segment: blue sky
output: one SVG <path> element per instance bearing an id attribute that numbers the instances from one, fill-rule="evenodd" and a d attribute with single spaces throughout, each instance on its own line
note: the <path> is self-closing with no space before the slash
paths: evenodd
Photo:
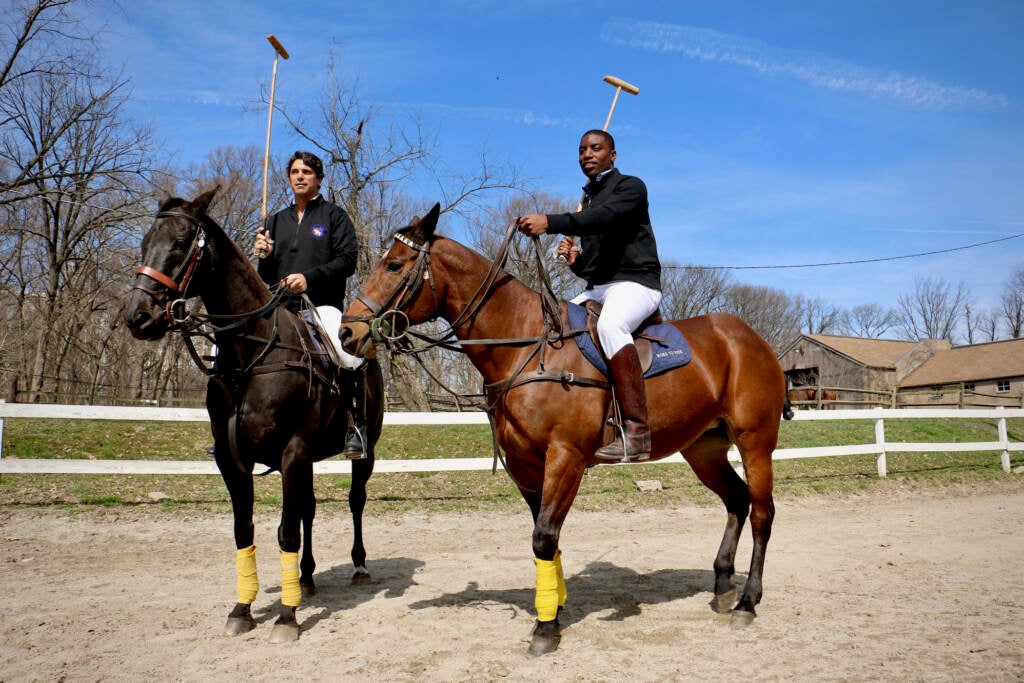
<path id="1" fill-rule="evenodd" d="M 953 249 L 1024 233 L 1024 2 L 988 0 L 964 2 L 620 2 L 560 0 L 334 3 L 317 0 L 295 3 L 134 0 L 117 6 L 93 5 L 91 21 L 107 25 L 108 57 L 132 78 L 136 99 L 132 115 L 151 120 L 184 166 L 223 144 L 264 144 L 266 111 L 255 105 L 261 87 L 269 84 L 274 53 L 264 35 L 274 33 L 292 56 L 278 65 L 277 99 L 295 104 L 307 97 L 313 114 L 329 49 L 335 51 L 340 75 L 358 78 L 365 95 L 395 113 L 416 112 L 438 137 L 444 164 L 471 171 L 481 153 L 517 164 L 534 187 L 568 199 L 577 197 L 582 182 L 575 151 L 582 130 L 603 126 L 614 92 L 602 76 L 613 74 L 641 87 L 639 96 L 621 95 L 610 128 L 618 141 L 618 168 L 646 180 L 662 261 L 731 267 L 734 280 L 811 296 L 845 308 L 866 302 L 890 306 L 922 276 L 966 282 L 978 308 L 993 307 L 1015 268 L 1024 266 L 1024 238 L 912 259 L 822 267 L 773 267 L 879 259 Z M 276 118 L 272 150 L 283 157 L 297 146 Z M 439 198 L 420 188 L 410 189 L 427 202 Z"/>

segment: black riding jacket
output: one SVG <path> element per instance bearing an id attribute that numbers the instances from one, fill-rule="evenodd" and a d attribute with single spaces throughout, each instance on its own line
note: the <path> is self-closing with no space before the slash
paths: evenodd
<path id="1" fill-rule="evenodd" d="M 297 211 L 294 203 L 271 217 L 267 228 L 274 243 L 270 256 L 258 261 L 258 273 L 267 284 L 277 283 L 290 273 L 303 273 L 307 282 L 307 295 L 314 305 L 328 305 L 344 310 L 345 304 L 346 279 L 355 272 L 358 249 L 357 238 L 353 224 L 344 209 L 318 196 L 308 202 L 300 224 L 297 220 Z M 291 310 L 298 311 L 300 303 L 299 295 L 290 295 L 282 302 Z"/>
<path id="2" fill-rule="evenodd" d="M 584 206 L 580 212 L 548 215 L 548 232 L 581 236 L 581 251 L 570 269 L 578 276 L 586 280 L 588 288 L 614 281 L 634 281 L 652 289 L 661 290 L 661 268 L 649 212 L 646 186 L 640 178 L 622 174 L 615 167 L 598 180 L 589 182 L 584 188 Z"/>

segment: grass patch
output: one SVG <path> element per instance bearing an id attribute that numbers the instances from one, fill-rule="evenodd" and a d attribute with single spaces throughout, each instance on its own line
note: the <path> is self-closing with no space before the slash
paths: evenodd
<path id="1" fill-rule="evenodd" d="M 1002 472 L 998 452 L 888 453 L 888 478 L 878 479 L 874 455 L 775 461 L 775 492 L 778 499 L 817 495 L 841 496 L 901 489 L 971 486 L 1014 487 L 1020 490 L 1024 478 Z M 4 457 L 51 458 L 203 460 L 210 437 L 206 424 L 6 418 Z M 0 476 L 0 506 L 150 506 L 172 511 L 183 507 L 230 511 L 229 499 L 219 475 L 74 475 L 4 474 Z M 367 515 L 407 511 L 526 511 L 525 505 L 511 480 L 500 470 L 496 476 L 486 472 L 376 473 L 368 484 Z M 624 467 L 596 467 L 587 472 L 573 508 L 583 510 L 621 510 L 719 504 L 717 498 L 701 484 L 686 465 L 655 463 Z M 487 425 L 398 425 L 386 427 L 378 446 L 378 459 L 404 459 L 450 457 L 490 457 L 491 434 Z M 996 441 L 996 420 L 885 420 L 886 437 L 889 442 L 945 442 Z M 783 422 L 779 448 L 792 448 L 874 442 L 874 420 Z M 322 475 L 315 477 L 315 490 L 321 508 L 346 514 L 350 479 L 347 475 Z M 256 508 L 273 513 L 281 508 L 280 476 L 255 477 Z M 643 494 L 634 486 L 637 479 L 659 479 L 664 490 Z M 1010 440 L 1024 440 L 1024 419 L 1007 420 Z M 1024 466 L 1024 453 L 1013 452 L 1011 466 Z"/>

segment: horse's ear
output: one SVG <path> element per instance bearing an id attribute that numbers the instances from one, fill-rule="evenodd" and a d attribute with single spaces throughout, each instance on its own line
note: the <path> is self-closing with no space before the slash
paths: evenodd
<path id="1" fill-rule="evenodd" d="M 415 227 L 414 233 L 418 236 L 418 241 L 425 242 L 429 240 L 435 231 L 440 212 L 440 204 L 436 202 L 429 212 L 421 219 L 414 221 Z"/>
<path id="2" fill-rule="evenodd" d="M 196 213 L 206 213 L 207 210 L 215 195 L 220 190 L 220 186 L 219 184 L 211 190 L 200 195 L 191 202 L 193 209 L 195 209 Z"/>

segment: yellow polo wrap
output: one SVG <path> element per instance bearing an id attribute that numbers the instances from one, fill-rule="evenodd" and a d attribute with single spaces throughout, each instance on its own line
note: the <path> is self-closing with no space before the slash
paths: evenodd
<path id="1" fill-rule="evenodd" d="M 556 561 L 548 561 L 534 558 L 536 569 L 536 587 L 535 604 L 538 621 L 545 622 L 556 620 L 557 614 L 559 597 L 558 586 L 558 570 Z"/>
<path id="2" fill-rule="evenodd" d="M 301 599 L 301 591 L 299 579 L 300 574 L 299 569 L 299 557 L 298 553 L 281 551 L 280 556 L 282 575 L 281 600 L 282 605 L 290 607 L 295 607 L 299 606 Z"/>
<path id="3" fill-rule="evenodd" d="M 257 548 L 254 544 L 246 548 L 237 550 L 236 555 L 237 595 L 237 602 L 241 604 L 252 604 L 258 593 L 259 586 L 255 553 Z"/>
<path id="4" fill-rule="evenodd" d="M 564 607 L 567 599 L 567 590 L 564 578 L 562 564 L 562 551 L 559 549 L 556 553 L 554 562 L 557 570 L 557 583 L 558 607 Z"/>

